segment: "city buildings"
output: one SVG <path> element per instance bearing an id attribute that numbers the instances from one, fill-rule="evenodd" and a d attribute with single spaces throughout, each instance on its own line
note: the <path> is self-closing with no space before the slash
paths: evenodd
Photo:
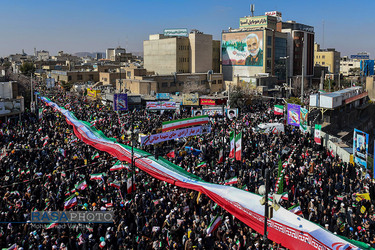
<path id="1" fill-rule="evenodd" d="M 319 44 L 315 43 L 314 48 L 314 65 L 318 65 L 328 67 L 328 70 L 330 74 L 337 75 L 340 73 L 340 52 L 336 51 L 334 48 L 322 49 L 321 49 Z"/>
<path id="2" fill-rule="evenodd" d="M 205 73 L 211 70 L 216 73 L 220 73 L 220 41 L 214 41 L 211 35 L 203 33 L 193 29 L 188 35 L 187 29 L 178 29 L 184 32 L 177 33 L 172 30 L 165 31 L 164 34 L 158 34 L 150 35 L 148 40 L 144 41 L 144 68 L 157 74 L 192 73 Z"/>
<path id="3" fill-rule="evenodd" d="M 315 34 L 314 31 L 314 27 L 292 21 L 287 21 L 282 23 L 282 32 L 287 34 L 287 48 L 288 64 L 287 68 L 289 77 L 294 76 L 302 75 L 302 64 L 304 67 L 304 77 L 311 77 L 314 73 L 314 38 Z"/>

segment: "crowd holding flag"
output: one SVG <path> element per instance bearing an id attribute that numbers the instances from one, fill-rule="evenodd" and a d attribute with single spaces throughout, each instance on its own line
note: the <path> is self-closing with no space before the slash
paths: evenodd
<path id="1" fill-rule="evenodd" d="M 274 114 L 277 115 L 283 115 L 284 113 L 284 106 L 282 105 L 274 105 Z"/>
<path id="2" fill-rule="evenodd" d="M 222 222 L 222 216 L 216 215 L 216 217 L 212 220 L 207 229 L 207 233 L 208 235 L 215 231 L 220 225 Z"/>
<path id="3" fill-rule="evenodd" d="M 317 144 L 321 145 L 321 125 L 317 124 L 315 124 L 314 140 Z"/>

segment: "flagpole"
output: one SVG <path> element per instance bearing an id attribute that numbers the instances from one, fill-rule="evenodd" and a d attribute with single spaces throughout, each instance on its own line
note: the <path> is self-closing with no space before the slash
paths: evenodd
<path id="1" fill-rule="evenodd" d="M 224 142 L 226 129 L 225 131 L 225 119 L 224 106 L 224 102 L 222 105 L 223 124 L 223 130 L 222 141 L 223 157 L 223 165 L 225 161 L 225 144 Z"/>

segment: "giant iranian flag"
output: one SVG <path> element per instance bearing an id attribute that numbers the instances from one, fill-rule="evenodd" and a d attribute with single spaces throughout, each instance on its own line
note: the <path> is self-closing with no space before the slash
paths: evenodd
<path id="1" fill-rule="evenodd" d="M 284 113 L 284 106 L 282 105 L 274 105 L 274 114 L 277 115 L 283 115 Z"/>
<path id="2" fill-rule="evenodd" d="M 202 116 L 196 116 L 194 117 L 177 120 L 164 122 L 162 124 L 162 131 L 164 132 L 170 130 L 182 128 L 192 126 L 200 125 L 209 123 L 209 119 L 208 115 L 204 115 Z"/>
<path id="3" fill-rule="evenodd" d="M 321 125 L 315 124 L 314 140 L 317 144 L 321 145 Z"/>
<path id="4" fill-rule="evenodd" d="M 253 193 L 229 186 L 206 182 L 199 177 L 188 172 L 184 169 L 162 158 L 156 160 L 153 155 L 144 151 L 134 148 L 134 157 L 148 157 L 138 159 L 134 164 L 140 169 L 161 181 L 165 181 L 173 185 L 197 191 L 206 195 L 216 203 L 237 218 L 259 233 L 263 235 L 264 225 L 264 207 L 259 202 L 261 196 Z M 318 225 L 296 215 L 282 207 L 276 211 L 273 211 L 273 217 L 269 220 L 268 227 L 268 238 L 273 241 L 289 249 L 302 249 L 306 250 L 315 249 L 360 249 L 369 248 L 366 244 L 337 236 Z M 122 161 L 131 162 L 132 155 L 130 146 L 124 145 L 117 142 L 115 138 L 109 138 L 86 122 L 78 120 L 70 111 L 63 109 L 45 97 L 39 97 L 44 103 L 64 115 L 68 124 L 72 125 L 76 136 L 85 143 L 94 147 L 98 150 L 107 152 Z"/>

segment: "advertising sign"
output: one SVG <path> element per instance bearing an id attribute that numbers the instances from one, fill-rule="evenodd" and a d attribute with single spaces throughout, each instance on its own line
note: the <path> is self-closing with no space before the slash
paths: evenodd
<path id="1" fill-rule="evenodd" d="M 288 103 L 288 114 L 287 121 L 288 119 L 288 124 L 299 127 L 300 125 L 300 105 L 292 104 Z"/>
<path id="2" fill-rule="evenodd" d="M 368 54 L 364 54 L 362 55 L 351 55 L 350 58 L 353 59 L 361 60 L 365 60 L 369 59 L 369 55 Z"/>
<path id="3" fill-rule="evenodd" d="M 127 110 L 128 108 L 128 103 L 127 94 L 114 94 L 113 106 L 114 110 L 114 111 L 118 111 Z"/>
<path id="4" fill-rule="evenodd" d="M 141 137 L 141 144 L 144 145 L 149 145 L 179 138 L 198 135 L 206 133 L 210 133 L 212 127 L 208 126 L 196 126 L 198 127 L 187 128 L 168 132 L 156 134 L 154 134 L 147 136 Z"/>
<path id="5" fill-rule="evenodd" d="M 222 38 L 222 65 L 225 66 L 231 65 L 234 66 L 263 66 L 263 31 L 254 31 L 250 32 L 226 33 L 223 33 Z"/>
<path id="6" fill-rule="evenodd" d="M 164 29 L 164 36 L 183 36 L 187 37 L 188 35 L 188 29 L 184 28 L 178 28 L 174 29 Z"/>
<path id="7" fill-rule="evenodd" d="M 354 129 L 353 146 L 353 152 L 354 162 L 359 165 L 365 167 L 363 168 L 367 168 L 367 160 L 368 150 L 369 134 L 366 133 L 357 129 Z"/>
<path id="8" fill-rule="evenodd" d="M 202 97 L 200 100 L 200 104 L 203 105 L 216 105 L 216 104 L 215 100 L 211 99 L 202 99 Z"/>
<path id="9" fill-rule="evenodd" d="M 153 110 L 163 110 L 172 109 L 176 109 L 176 103 L 174 102 L 147 102 L 146 107 L 146 109 Z"/>
<path id="10" fill-rule="evenodd" d="M 170 94 L 168 93 L 157 93 L 156 96 L 157 99 L 160 100 L 169 100 L 170 98 Z"/>
<path id="11" fill-rule="evenodd" d="M 194 106 L 199 106 L 199 96 L 196 92 L 196 94 L 183 94 L 183 105 Z"/>
<path id="12" fill-rule="evenodd" d="M 240 18 L 240 26 L 241 28 L 250 27 L 266 27 L 268 22 L 267 16 L 260 16 L 258 17 L 249 17 L 251 18 L 246 17 Z"/>
<path id="13" fill-rule="evenodd" d="M 308 117 L 308 110 L 304 108 L 301 107 L 300 110 L 300 130 L 305 133 L 307 133 Z"/>

